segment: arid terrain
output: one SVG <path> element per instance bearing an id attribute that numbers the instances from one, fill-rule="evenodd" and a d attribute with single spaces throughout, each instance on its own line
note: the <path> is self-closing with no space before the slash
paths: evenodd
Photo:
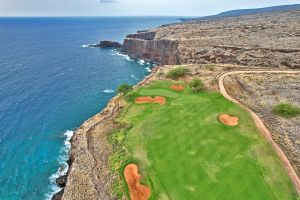
<path id="1" fill-rule="evenodd" d="M 156 29 L 129 35 L 124 42 L 124 50 L 134 57 L 152 60 L 162 64 L 200 64 L 211 63 L 234 64 L 249 66 L 281 67 L 300 68 L 300 29 L 299 25 L 300 21 L 300 10 L 293 10 L 293 11 L 251 15 L 239 17 L 228 18 L 216 20 L 206 20 L 162 26 Z"/>

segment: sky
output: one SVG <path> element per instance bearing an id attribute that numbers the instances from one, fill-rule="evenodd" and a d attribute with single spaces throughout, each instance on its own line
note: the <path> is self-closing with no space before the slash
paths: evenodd
<path id="1" fill-rule="evenodd" d="M 235 9 L 254 8 L 265 7 L 279 5 L 283 5 L 300 3 L 300 0 L 0 0 L 0 16 L 204 16 L 218 13 L 224 11 Z"/>

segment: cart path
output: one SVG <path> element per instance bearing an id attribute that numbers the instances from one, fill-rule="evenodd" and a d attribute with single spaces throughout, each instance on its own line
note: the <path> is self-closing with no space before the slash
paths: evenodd
<path id="1" fill-rule="evenodd" d="M 265 70 L 263 71 L 234 71 L 225 73 L 220 76 L 218 82 L 221 94 L 227 99 L 237 104 L 243 108 L 248 112 L 250 113 L 253 120 L 260 131 L 267 140 L 272 146 L 280 158 L 284 167 L 286 170 L 292 181 L 299 196 L 300 196 L 300 180 L 291 164 L 285 154 L 273 139 L 270 132 L 266 127 L 261 119 L 253 111 L 237 100 L 228 94 L 225 88 L 224 84 L 224 80 L 227 76 L 239 74 L 254 74 L 263 73 L 284 74 L 300 74 L 300 71 L 291 71 L 286 70 L 274 71 L 269 71 Z"/>

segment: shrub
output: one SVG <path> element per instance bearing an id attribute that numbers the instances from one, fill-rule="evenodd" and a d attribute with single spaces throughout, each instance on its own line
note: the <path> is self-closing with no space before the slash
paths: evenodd
<path id="1" fill-rule="evenodd" d="M 201 91 L 205 90 L 204 89 L 204 85 L 201 79 L 198 79 L 197 78 L 193 79 L 190 83 L 190 86 L 193 90 L 195 93 Z"/>
<path id="2" fill-rule="evenodd" d="M 210 71 L 215 71 L 215 65 L 207 65 L 206 68 Z"/>
<path id="3" fill-rule="evenodd" d="M 135 99 L 141 95 L 136 91 L 130 91 L 126 96 L 126 98 L 125 96 L 126 101 L 130 102 L 134 102 Z"/>
<path id="4" fill-rule="evenodd" d="M 299 114 L 300 116 L 300 108 L 287 103 L 283 103 L 279 104 L 273 108 L 273 111 L 274 113 L 283 117 L 289 118 L 298 116 Z"/>
<path id="5" fill-rule="evenodd" d="M 179 66 L 181 67 L 177 67 L 171 70 L 167 73 L 167 78 L 176 79 L 182 76 L 183 76 L 189 72 L 189 69 L 185 67 Z"/>
<path id="6" fill-rule="evenodd" d="M 119 131 L 121 132 L 115 132 L 108 135 L 108 139 L 109 143 L 115 146 L 118 145 L 122 145 L 122 144 L 125 139 L 125 135 L 124 131 Z"/>
<path id="7" fill-rule="evenodd" d="M 125 83 L 123 84 L 122 84 L 117 88 L 117 92 L 120 93 L 121 93 L 125 96 L 128 92 L 132 90 L 132 86 Z"/>

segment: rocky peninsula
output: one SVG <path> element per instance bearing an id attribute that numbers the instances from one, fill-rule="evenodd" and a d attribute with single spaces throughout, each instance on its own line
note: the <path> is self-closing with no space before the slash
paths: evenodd
<path id="1" fill-rule="evenodd" d="M 124 41 L 122 51 L 136 59 L 143 59 L 156 63 L 161 67 L 156 67 L 148 77 L 135 87 L 144 86 L 156 80 L 164 80 L 166 73 L 176 65 L 184 65 L 190 69 L 188 76 L 184 77 L 181 81 L 188 81 L 195 77 L 201 77 L 209 91 L 219 91 L 218 84 L 218 78 L 222 73 L 237 70 L 272 70 L 283 69 L 287 70 L 300 69 L 300 10 L 291 10 L 289 11 L 250 15 L 239 17 L 230 17 L 222 19 L 196 21 L 165 25 L 153 30 L 141 31 L 135 34 L 128 35 Z M 126 103 L 117 96 L 111 100 L 103 111 L 85 122 L 76 130 L 71 141 L 72 145 L 70 153 L 69 169 L 66 177 L 60 178 L 57 183 L 64 189 L 52 199 L 74 200 L 79 199 L 117 199 L 113 194 L 113 183 L 121 177 L 111 171 L 109 167 L 109 156 L 114 149 L 107 141 L 107 135 L 113 131 L 126 126 L 114 121 L 121 113 Z M 299 117 L 292 120 L 284 120 L 274 116 L 270 111 L 273 105 L 283 99 L 294 102 L 299 106 L 299 75 L 274 75 L 272 79 L 268 80 L 262 75 L 258 76 L 250 75 L 239 75 L 231 76 L 225 80 L 225 85 L 233 96 L 246 105 L 253 107 L 272 132 L 272 136 L 287 156 L 298 175 L 300 170 L 300 155 L 299 137 L 296 133 L 300 128 Z M 268 97 L 259 96 L 268 90 Z M 253 85 L 263 81 L 259 88 Z M 245 91 L 238 94 L 234 88 Z M 296 92 L 288 92 L 290 87 Z M 281 128 L 277 128 L 278 123 L 282 124 Z M 127 199 L 126 194 L 122 199 Z M 248 80 L 255 78 L 253 82 Z M 270 84 L 276 87 L 270 88 Z M 280 78 L 278 83 L 276 77 Z"/>

